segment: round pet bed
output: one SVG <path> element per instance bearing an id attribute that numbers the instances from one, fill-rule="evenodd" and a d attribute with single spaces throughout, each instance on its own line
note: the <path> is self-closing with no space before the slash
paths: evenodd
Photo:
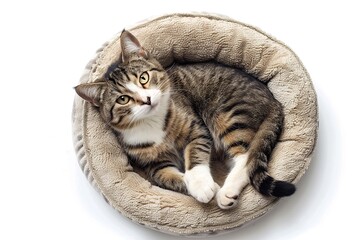
<path id="1" fill-rule="evenodd" d="M 203 14 L 173 14 L 150 20 L 128 29 L 137 37 L 145 48 L 167 68 L 175 62 L 184 63 L 211 61 L 241 69 L 254 76 L 261 81 L 266 82 L 274 95 L 283 105 L 285 116 L 284 130 L 274 151 L 269 166 L 269 173 L 276 178 L 297 183 L 309 166 L 316 139 L 318 123 L 316 95 L 308 74 L 299 59 L 287 46 L 255 28 L 222 16 Z M 96 108 L 76 95 L 73 110 L 73 134 L 75 148 L 80 165 L 89 181 L 104 197 L 108 203 L 125 216 L 138 223 L 160 231 L 178 235 L 208 234 L 238 227 L 266 213 L 277 202 L 276 198 L 264 197 L 248 185 L 242 193 L 238 206 L 230 210 L 221 210 L 214 201 L 207 204 L 199 203 L 192 197 L 160 188 L 151 184 L 133 169 L 118 143 L 113 133 L 101 118 Z M 119 35 L 105 44 L 97 53 L 96 57 L 87 65 L 85 73 L 81 79 L 80 83 L 100 81 L 108 67 L 120 56 Z"/>

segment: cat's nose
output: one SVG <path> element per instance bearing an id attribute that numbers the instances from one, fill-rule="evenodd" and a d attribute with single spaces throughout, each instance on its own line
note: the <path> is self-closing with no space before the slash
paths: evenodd
<path id="1" fill-rule="evenodd" d="M 148 96 L 147 98 L 147 102 L 144 104 L 151 105 L 151 97 Z"/>

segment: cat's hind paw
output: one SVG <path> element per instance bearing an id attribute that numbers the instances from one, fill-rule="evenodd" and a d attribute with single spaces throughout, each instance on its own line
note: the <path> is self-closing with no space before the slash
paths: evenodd
<path id="1" fill-rule="evenodd" d="M 230 189 L 226 189 L 222 188 L 217 192 L 216 196 L 216 200 L 218 205 L 221 209 L 229 209 L 234 207 L 237 205 L 239 198 L 239 193 L 238 191 L 234 191 Z"/>

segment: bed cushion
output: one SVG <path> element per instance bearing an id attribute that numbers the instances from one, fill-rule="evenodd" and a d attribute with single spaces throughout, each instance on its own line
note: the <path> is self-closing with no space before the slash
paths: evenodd
<path id="1" fill-rule="evenodd" d="M 149 20 L 127 29 L 133 33 L 147 50 L 165 67 L 171 66 L 174 62 L 183 63 L 191 63 L 213 61 L 243 70 L 266 83 L 273 94 L 283 104 L 285 116 L 284 130 L 273 152 L 269 166 L 269 173 L 276 178 L 297 183 L 304 174 L 310 163 L 317 136 L 318 120 L 316 95 L 310 77 L 295 53 L 285 45 L 258 29 L 223 16 L 204 14 L 172 14 Z M 75 95 L 73 110 L 73 134 L 75 150 L 81 167 L 90 183 L 103 195 L 107 202 L 123 215 L 138 223 L 160 231 L 178 235 L 208 234 L 233 229 L 253 220 L 266 213 L 277 203 L 278 199 L 263 196 L 248 185 L 242 193 L 238 206 L 230 210 L 221 210 L 214 201 L 207 204 L 203 204 L 188 196 L 154 186 L 135 171 L 124 154 L 113 133 L 101 118 L 97 109 Z M 80 83 L 101 81 L 106 69 L 120 56 L 119 33 L 104 45 L 86 67 Z M 125 26 L 119 26 L 120 31 Z"/>

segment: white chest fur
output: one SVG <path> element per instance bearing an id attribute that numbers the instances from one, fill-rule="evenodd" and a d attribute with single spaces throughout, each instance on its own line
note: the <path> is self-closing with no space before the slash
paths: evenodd
<path id="1" fill-rule="evenodd" d="M 127 144 L 131 145 L 135 145 L 145 143 L 150 143 L 154 142 L 158 144 L 162 143 L 165 136 L 165 132 L 163 131 L 163 127 L 164 119 L 159 117 L 156 117 L 151 119 L 145 120 L 140 124 L 135 127 L 128 129 L 122 131 L 123 139 Z"/>
<path id="2" fill-rule="evenodd" d="M 149 90 L 144 92 L 143 88 L 139 90 L 137 86 L 132 86 L 135 84 L 131 84 L 127 87 L 134 89 L 132 90 L 138 93 L 145 99 L 147 98 L 144 96 L 150 96 L 154 104 L 158 103 L 158 106 L 154 108 L 151 112 L 147 113 L 144 119 L 141 119 L 139 124 L 129 129 L 122 130 L 121 132 L 123 136 L 123 141 L 130 145 L 134 145 L 146 143 L 150 143 L 161 144 L 163 141 L 166 134 L 163 130 L 164 125 L 165 117 L 167 113 L 169 104 L 169 95 L 167 91 L 163 94 L 158 90 Z M 145 106 L 137 106 L 132 109 L 133 113 L 131 114 L 137 115 L 141 112 L 140 108 Z"/>

